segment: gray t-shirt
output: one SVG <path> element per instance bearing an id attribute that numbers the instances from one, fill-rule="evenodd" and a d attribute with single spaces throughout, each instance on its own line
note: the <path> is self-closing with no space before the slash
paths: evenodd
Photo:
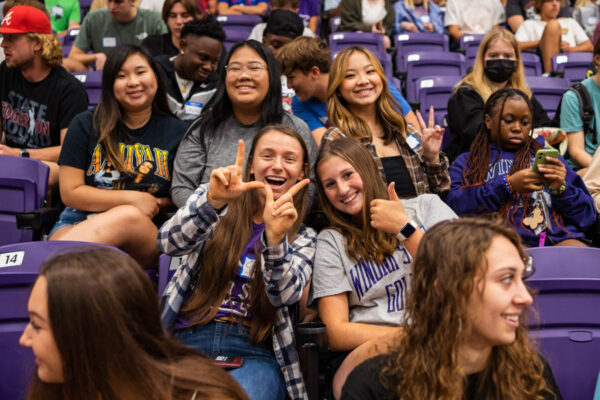
<path id="1" fill-rule="evenodd" d="M 310 304 L 314 299 L 348 292 L 349 321 L 379 325 L 397 326 L 403 324 L 404 310 L 412 273 L 412 258 L 402 245 L 380 265 L 370 262 L 359 262 L 349 256 L 346 250 L 346 241 L 341 233 L 333 229 L 325 229 L 318 236 L 313 272 Z M 457 218 L 456 214 L 435 194 L 424 194 L 411 199 L 401 200 L 407 214 L 425 231 L 440 221 Z"/>
<path id="2" fill-rule="evenodd" d="M 240 139 L 245 142 L 245 160 L 246 162 L 253 138 L 263 127 L 260 122 L 250 125 L 243 125 L 232 116 L 220 123 L 216 133 L 209 138 L 203 138 L 199 131 L 197 124 L 192 125 L 186 134 L 180 145 L 175 159 L 173 177 L 171 189 L 171 196 L 175 204 L 179 207 L 183 206 L 188 198 L 201 183 L 209 182 L 212 170 L 234 164 L 237 153 L 237 144 Z M 317 156 L 318 148 L 309 128 L 302 120 L 288 113 L 284 113 L 281 123 L 294 129 L 303 137 L 309 151 L 311 179 L 314 183 L 314 165 Z M 314 185 L 310 185 L 309 194 L 314 192 Z"/>
<path id="3" fill-rule="evenodd" d="M 137 9 L 136 17 L 131 21 L 127 23 L 120 23 L 113 18 L 107 9 L 100 9 L 89 12 L 84 19 L 77 37 L 74 42 L 74 46 L 86 53 L 91 50 L 94 53 L 103 53 L 107 55 L 116 47 L 120 45 L 127 44 L 140 45 L 143 39 L 148 36 L 166 33 L 167 29 L 159 13 L 144 9 Z"/>

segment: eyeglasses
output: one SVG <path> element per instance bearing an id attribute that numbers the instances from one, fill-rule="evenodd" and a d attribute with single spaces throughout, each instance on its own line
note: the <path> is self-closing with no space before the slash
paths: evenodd
<path id="1" fill-rule="evenodd" d="M 233 76 L 237 76 L 241 74 L 243 70 L 247 70 L 248 74 L 252 76 L 258 76 L 266 69 L 265 65 L 258 62 L 252 62 L 246 65 L 243 65 L 239 63 L 233 63 L 225 66 L 227 73 Z"/>

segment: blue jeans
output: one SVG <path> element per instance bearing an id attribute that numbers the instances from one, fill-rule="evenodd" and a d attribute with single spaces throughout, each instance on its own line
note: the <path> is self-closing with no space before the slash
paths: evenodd
<path id="1" fill-rule="evenodd" d="M 238 382 L 248 395 L 251 400 L 285 400 L 286 394 L 285 382 L 279 365 L 276 360 L 273 352 L 271 340 L 267 340 L 257 344 L 252 344 L 249 339 L 249 328 L 239 324 L 214 321 L 205 325 L 197 325 L 174 332 L 173 336 L 185 345 L 213 357 L 219 355 L 243 358 L 243 366 L 228 371 L 233 378 Z"/>

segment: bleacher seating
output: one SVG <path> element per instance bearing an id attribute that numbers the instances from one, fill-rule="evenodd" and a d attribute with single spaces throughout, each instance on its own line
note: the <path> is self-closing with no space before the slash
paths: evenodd
<path id="1" fill-rule="evenodd" d="M 537 100 L 542 106 L 550 118 L 554 116 L 563 93 L 570 87 L 570 82 L 564 78 L 558 78 L 535 76 L 527 76 L 527 83 Z"/>
<path id="2" fill-rule="evenodd" d="M 27 304 L 31 288 L 37 277 L 40 265 L 54 253 L 60 250 L 77 246 L 98 246 L 91 243 L 60 241 L 43 242 L 26 242 L 0 246 L 0 376 L 0 399 L 23 399 L 29 382 L 35 369 L 33 350 L 19 346 L 19 338 L 29 321 L 29 316 L 27 310 Z"/>
<path id="3" fill-rule="evenodd" d="M 447 35 L 432 33 L 408 32 L 395 35 L 394 38 L 394 46 L 396 49 L 396 64 L 397 70 L 406 70 L 405 56 L 413 52 L 434 51 L 449 51 L 449 40 Z"/>
<path id="4" fill-rule="evenodd" d="M 564 72 L 564 77 L 568 79 L 573 84 L 586 78 L 586 72 L 591 68 L 593 60 L 593 53 L 562 53 L 555 55 L 552 59 L 552 71 Z"/>
<path id="5" fill-rule="evenodd" d="M 73 75 L 82 82 L 88 95 L 89 99 L 89 109 L 95 108 L 98 104 L 100 100 L 101 96 L 102 76 L 102 71 L 83 71 L 74 73 Z"/>
<path id="6" fill-rule="evenodd" d="M 553 247 L 530 248 L 525 251 L 533 258 L 535 273 L 527 280 L 527 284 L 539 292 L 534 302 L 534 307 L 539 313 L 539 324 L 534 315 L 529 318 L 530 335 L 539 342 L 541 354 L 547 359 L 551 366 L 564 400 L 589 399 L 593 398 L 596 379 L 600 370 L 600 318 L 598 318 L 600 307 L 600 249 L 562 246 Z"/>
<path id="7" fill-rule="evenodd" d="M 22 230 L 17 227 L 16 214 L 35 210 L 41 207 L 43 200 L 46 195 L 49 172 L 49 166 L 35 159 L 0 155 L 0 245 L 33 240 L 33 234 L 32 230 Z"/>
<path id="8" fill-rule="evenodd" d="M 524 71 L 526 76 L 542 76 L 542 66 L 541 61 L 538 55 L 534 53 L 528 52 L 521 52 L 521 59 L 524 67 Z"/>
<path id="9" fill-rule="evenodd" d="M 251 32 L 254 26 L 262 22 L 262 17 L 255 15 L 220 15 L 216 17 L 216 18 L 228 36 L 230 32 L 237 32 L 241 36 L 245 35 L 245 39 L 247 39 Z"/>
<path id="10" fill-rule="evenodd" d="M 424 77 L 447 76 L 458 76 L 462 77 L 465 73 L 465 58 L 462 54 L 445 52 L 418 52 L 407 55 L 406 60 L 406 97 L 408 101 L 415 101 L 417 96 L 416 81 L 420 78 Z"/>
<path id="11" fill-rule="evenodd" d="M 481 41 L 485 35 L 468 34 L 461 37 L 459 43 L 459 48 L 465 51 L 466 62 L 466 66 L 469 67 L 473 65 L 478 51 L 479 45 Z"/>
<path id="12" fill-rule="evenodd" d="M 361 46 L 366 48 L 375 54 L 378 59 L 382 60 L 385 54 L 387 54 L 384 48 L 383 37 L 381 34 L 369 33 L 343 32 L 336 33 L 332 33 L 329 37 L 329 44 L 332 54 L 337 53 L 345 48 L 353 46 Z"/>
<path id="13" fill-rule="evenodd" d="M 229 51 L 233 46 L 235 44 L 241 41 L 244 41 L 248 39 L 249 33 L 246 33 L 246 31 L 228 30 L 226 32 L 226 37 L 223 43 L 227 51 Z"/>

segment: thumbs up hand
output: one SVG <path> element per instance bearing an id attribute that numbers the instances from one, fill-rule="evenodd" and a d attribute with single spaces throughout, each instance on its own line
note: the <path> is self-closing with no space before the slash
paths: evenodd
<path id="1" fill-rule="evenodd" d="M 395 191 L 395 183 L 391 182 L 388 187 L 389 200 L 379 199 L 373 200 L 370 205 L 371 225 L 374 228 L 392 234 L 397 235 L 402 227 L 410 220 L 404 209 L 402 204 Z"/>

